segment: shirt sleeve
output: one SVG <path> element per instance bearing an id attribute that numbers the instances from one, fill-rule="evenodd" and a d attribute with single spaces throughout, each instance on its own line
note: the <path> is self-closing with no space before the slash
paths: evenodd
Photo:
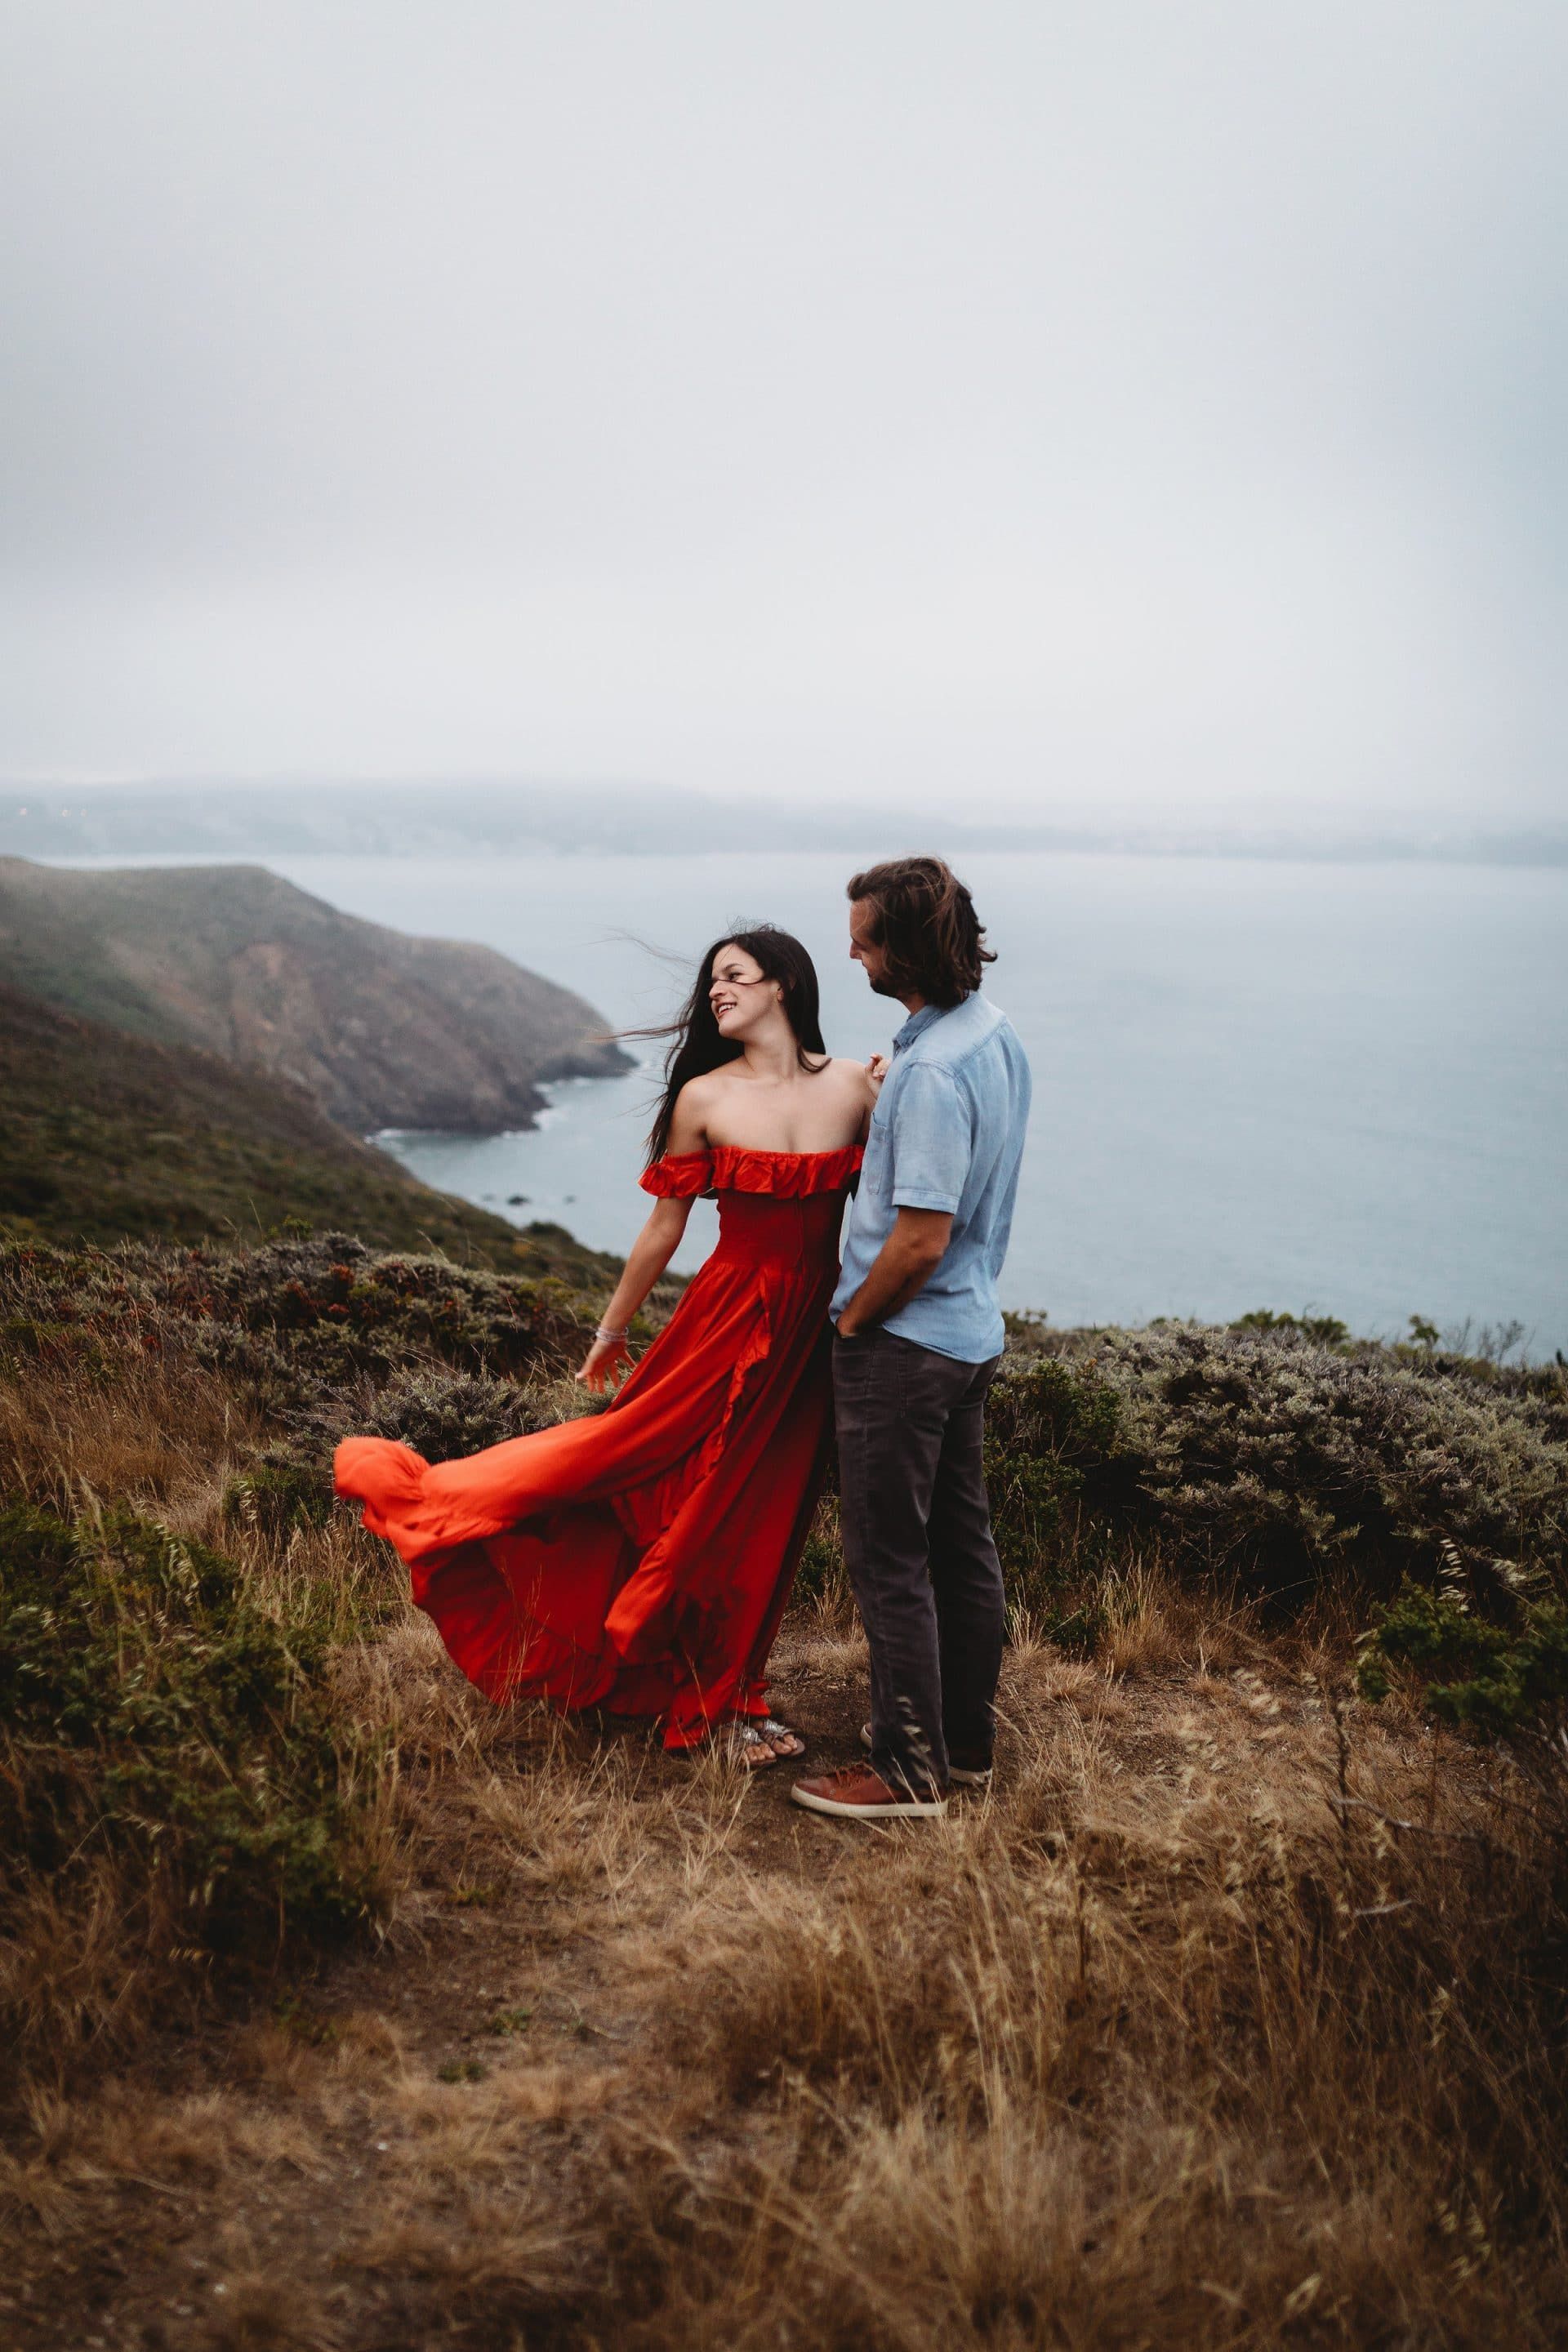
<path id="1" fill-rule="evenodd" d="M 957 1210 L 971 1165 L 973 1139 L 969 1107 L 951 1074 L 935 1064 L 915 1063 L 901 1076 L 889 1118 L 893 1207 L 918 1208 L 950 1213 Z"/>

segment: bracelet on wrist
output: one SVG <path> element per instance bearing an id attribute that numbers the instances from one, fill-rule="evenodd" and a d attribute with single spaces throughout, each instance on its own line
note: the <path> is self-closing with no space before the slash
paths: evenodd
<path id="1" fill-rule="evenodd" d="M 628 1335 L 630 1326 L 617 1328 L 599 1327 L 595 1331 L 595 1339 L 600 1341 L 613 1341 L 626 1339 Z"/>

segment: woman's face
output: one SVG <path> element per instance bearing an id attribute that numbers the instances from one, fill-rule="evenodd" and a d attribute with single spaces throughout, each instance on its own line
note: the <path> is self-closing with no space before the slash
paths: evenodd
<path id="1" fill-rule="evenodd" d="M 756 959 L 740 947 L 726 942 L 714 956 L 710 989 L 710 1003 L 721 1037 L 743 1041 L 783 1001 L 784 992 L 780 982 L 767 979 Z"/>

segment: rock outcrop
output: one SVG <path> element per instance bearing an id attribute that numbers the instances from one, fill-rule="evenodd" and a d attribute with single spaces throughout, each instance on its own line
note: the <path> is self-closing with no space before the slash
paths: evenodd
<path id="1" fill-rule="evenodd" d="M 336 1123 L 362 1135 L 385 1127 L 481 1131 L 531 1125 L 541 1106 L 540 1081 L 564 1076 L 610 1076 L 633 1065 L 606 1034 L 606 1020 L 583 999 L 482 946 L 414 937 L 345 915 L 263 868 L 244 866 L 81 872 L 0 857 L 0 977 L 58 1007 L 165 1044 L 184 1044 L 302 1085 Z"/>
<path id="2" fill-rule="evenodd" d="M 127 1237 L 182 1243 L 256 1241 L 295 1218 L 316 1229 L 351 1233 L 377 1247 L 442 1253 L 459 1264 L 563 1279 L 576 1290 L 607 1291 L 620 1262 L 584 1248 L 559 1227 L 539 1223 L 520 1230 L 482 1208 L 423 1186 L 393 1159 L 341 1130 L 300 1087 L 184 1045 L 154 1042 L 60 1011 L 0 981 L 0 1239 L 110 1244 Z"/>

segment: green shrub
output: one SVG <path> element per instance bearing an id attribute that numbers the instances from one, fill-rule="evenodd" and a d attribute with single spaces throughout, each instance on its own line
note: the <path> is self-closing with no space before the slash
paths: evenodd
<path id="1" fill-rule="evenodd" d="M 849 1588 L 843 1551 L 837 1496 L 827 1495 L 819 1502 L 805 1543 L 793 1591 L 795 1600 L 813 1603 L 836 1605 L 848 1601 Z"/>
<path id="2" fill-rule="evenodd" d="M 375 1254 L 348 1235 L 330 1234 L 305 1239 L 280 1240 L 242 1254 L 191 1253 L 184 1278 L 165 1286 L 168 1300 L 255 1332 L 287 1338 L 295 1355 L 303 1338 L 335 1376 L 430 1355 L 463 1369 L 516 1373 L 531 1369 L 576 1330 L 573 1295 L 559 1283 L 504 1276 L 407 1254 Z"/>
<path id="3" fill-rule="evenodd" d="M 1350 1340 L 1349 1328 L 1340 1319 L 1333 1317 L 1301 1315 L 1268 1309 L 1254 1309 L 1236 1319 L 1228 1328 L 1233 1330 L 1267 1332 L 1286 1331 L 1297 1333 L 1318 1345 L 1331 1348 L 1345 1346 Z"/>
<path id="4" fill-rule="evenodd" d="M 330 1448 L 341 1436 L 355 1433 L 396 1440 L 434 1464 L 456 1459 L 542 1428 L 546 1424 L 526 1387 L 484 1374 L 419 1366 L 398 1374 L 370 1396 L 337 1398 L 308 1417 L 302 1425 Z"/>
<path id="5" fill-rule="evenodd" d="M 16 1505 L 0 1513 L 0 1917 L 42 1877 L 68 1895 L 70 1880 L 108 1854 L 119 1863 L 128 1905 L 156 1896 L 171 1913 L 185 1952 L 264 1952 L 287 1930 L 340 1931 L 373 1909 L 376 1893 L 362 1856 L 353 1758 L 335 1731 L 324 1683 L 324 1643 L 306 1626 L 278 1622 L 256 1608 L 237 1569 L 221 1555 L 127 1512 L 72 1525 L 51 1511 Z"/>
<path id="6" fill-rule="evenodd" d="M 483 1375 L 424 1365 L 401 1371 L 379 1388 L 360 1381 L 281 1413 L 287 1433 L 268 1444 L 252 1465 L 229 1483 L 223 1500 L 226 1517 L 276 1538 L 298 1527 L 324 1525 L 333 1507 L 332 1460 L 337 1443 L 349 1434 L 381 1436 L 402 1443 L 432 1463 L 459 1458 L 547 1425 L 526 1387 Z"/>
<path id="7" fill-rule="evenodd" d="M 298 1528 L 323 1526 L 331 1513 L 332 1496 L 331 1484 L 319 1466 L 292 1459 L 265 1457 L 229 1481 L 224 1492 L 222 1507 L 225 1519 L 277 1538 Z"/>
<path id="8" fill-rule="evenodd" d="M 1468 1561 L 1498 1560 L 1561 1576 L 1568 1533 L 1568 1386 L 1556 1371 L 1478 1375 L 1458 1360 L 1410 1360 L 1410 1350 L 1321 1346 L 1287 1324 L 1263 1330 L 1179 1326 L 1061 1337 L 1056 1361 L 1079 1384 L 1093 1382 L 1114 1402 L 1117 1431 L 1109 1446 L 1091 1423 L 1065 1463 L 1083 1473 L 1082 1505 L 1110 1528 L 1152 1536 L 1173 1564 L 1215 1571 L 1259 1593 L 1300 1600 L 1332 1573 L 1395 1591 L 1406 1570 L 1435 1572 L 1447 1541 Z M 1064 1505 L 1054 1429 L 1020 1428 L 1008 1444 L 1043 1465 L 1045 1506 Z M 1041 1501 L 1023 1479 L 999 1479 L 1004 1514 L 1026 1541 L 1041 1528 Z M 1009 1382 L 995 1391 L 1005 1417 Z"/>
<path id="9" fill-rule="evenodd" d="M 400 1371 L 428 1363 L 495 1378 L 555 1371 L 574 1359 L 597 1307 L 554 1280 L 503 1276 L 405 1253 L 374 1253 L 348 1235 L 279 1238 L 247 1252 L 130 1244 L 112 1251 L 0 1243 L 0 1367 L 74 1355 L 106 1342 L 151 1355 L 181 1349 L 237 1380 L 268 1412 L 300 1409 L 356 1381 L 382 1387 Z"/>
<path id="10" fill-rule="evenodd" d="M 220 1377 L 268 1433 L 254 1462 L 227 1487 L 223 1505 L 231 1520 L 275 1536 L 324 1521 L 331 1508 L 330 1455 L 337 1439 L 354 1431 L 396 1437 L 436 1461 L 487 1446 L 541 1425 L 524 1386 L 576 1360 L 596 1308 L 554 1282 L 504 1276 L 401 1253 L 373 1254 L 348 1235 L 287 1236 L 245 1253 L 129 1244 L 113 1251 L 0 1244 L 0 1377 L 25 1383 L 41 1368 L 112 1385 L 132 1365 L 186 1360 Z"/>
<path id="11" fill-rule="evenodd" d="M 1525 1596 L 1513 1610 L 1511 1624 L 1479 1616 L 1454 1587 L 1435 1590 L 1407 1582 L 1364 1638 L 1357 1681 L 1363 1696 L 1375 1701 L 1385 1696 L 1396 1680 L 1410 1687 L 1424 1707 L 1441 1719 L 1485 1735 L 1509 1737 L 1560 1734 L 1568 1719 L 1568 1608 L 1557 1597 Z"/>
<path id="12" fill-rule="evenodd" d="M 998 1550 L 1013 1602 L 1050 1618 L 1063 1578 L 1086 1568 L 1085 1540 L 1091 1555 L 1096 1549 L 1094 1521 L 1125 1512 L 1131 1497 L 1120 1401 L 1098 1370 L 1040 1355 L 1003 1371 L 993 1387 L 987 1412 L 985 1468 Z"/>

